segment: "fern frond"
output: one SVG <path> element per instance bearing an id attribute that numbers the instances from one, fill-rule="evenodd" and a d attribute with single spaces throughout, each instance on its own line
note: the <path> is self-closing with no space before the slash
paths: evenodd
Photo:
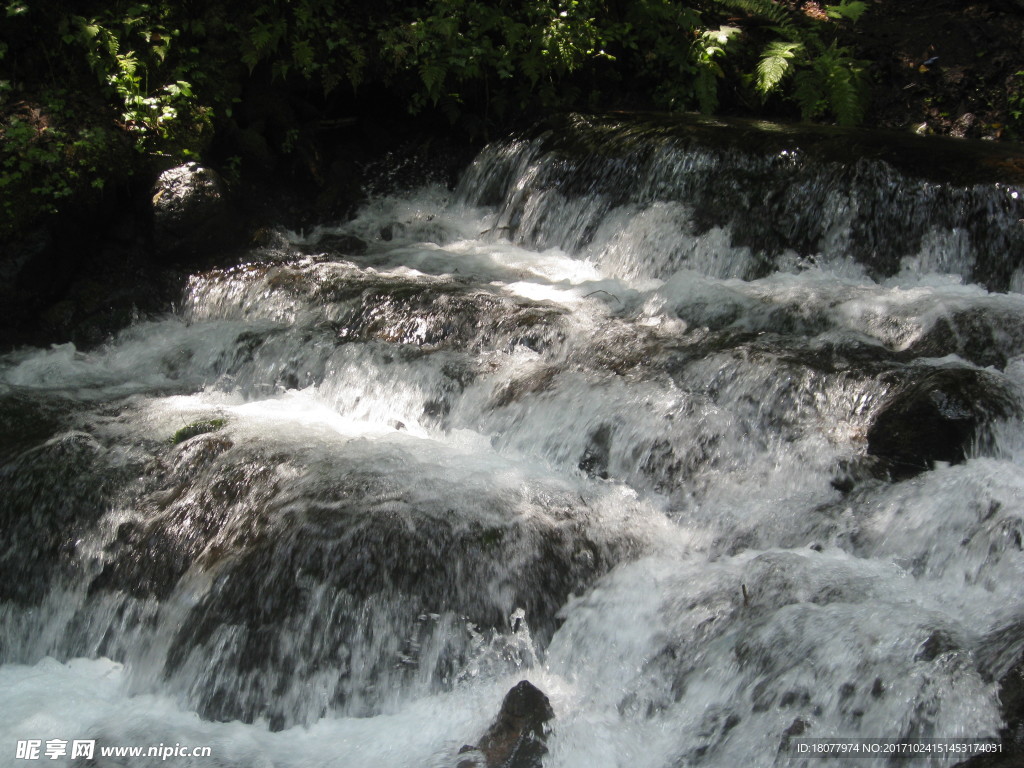
<path id="1" fill-rule="evenodd" d="M 441 86 L 445 79 L 447 73 L 445 68 L 435 63 L 426 62 L 420 65 L 420 73 L 421 79 L 429 95 L 436 104 L 440 96 Z"/>
<path id="2" fill-rule="evenodd" d="M 837 5 L 829 5 L 825 6 L 825 11 L 830 18 L 837 19 L 845 18 L 850 20 L 855 23 L 867 9 L 867 3 L 862 0 L 843 0 Z"/>
<path id="3" fill-rule="evenodd" d="M 794 77 L 794 83 L 793 98 L 800 110 L 802 119 L 809 120 L 819 115 L 824 111 L 825 93 L 821 76 L 816 68 L 798 70 Z"/>
<path id="4" fill-rule="evenodd" d="M 721 6 L 742 12 L 750 16 L 768 20 L 788 36 L 797 37 L 797 31 L 793 16 L 787 9 L 771 0 L 716 0 Z"/>
<path id="5" fill-rule="evenodd" d="M 773 91 L 791 70 L 791 61 L 795 58 L 798 51 L 802 49 L 802 44 L 797 42 L 774 41 L 765 46 L 756 69 L 757 83 L 757 90 L 764 95 Z"/>
<path id="6" fill-rule="evenodd" d="M 829 62 L 831 66 L 826 83 L 827 97 L 830 110 L 834 113 L 840 125 L 851 126 L 860 122 L 865 108 L 865 96 L 858 69 L 849 60 L 837 59 Z"/>

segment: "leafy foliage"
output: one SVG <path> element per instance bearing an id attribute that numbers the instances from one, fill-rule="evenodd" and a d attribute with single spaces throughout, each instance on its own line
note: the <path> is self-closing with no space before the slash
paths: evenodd
<path id="1" fill-rule="evenodd" d="M 848 50 L 833 45 L 824 51 L 808 66 L 796 72 L 794 96 L 805 118 L 812 119 L 830 111 L 835 115 L 840 125 L 855 125 L 861 120 L 864 107 L 863 93 L 864 87 L 861 70 L 851 59 Z"/>
<path id="2" fill-rule="evenodd" d="M 1007 99 L 1008 127 L 1012 135 L 1019 139 L 1024 137 L 1024 70 L 1015 73 L 1009 80 L 1009 87 L 1007 93 Z"/>
<path id="3" fill-rule="evenodd" d="M 762 45 L 753 80 L 755 89 L 762 100 L 779 91 L 792 75 L 793 87 L 789 95 L 797 104 L 804 119 L 813 119 L 831 116 L 841 125 L 855 125 L 861 118 L 867 103 L 867 87 L 862 75 L 865 62 L 857 61 L 849 49 L 836 45 L 837 23 L 855 23 L 868 7 L 862 0 L 842 0 L 841 4 L 825 6 L 828 22 L 815 21 L 795 13 L 773 0 L 718 0 L 723 6 L 743 12 L 752 20 L 764 22 L 759 36 L 774 36 Z M 755 26 L 749 36 L 758 37 Z"/>
<path id="4" fill-rule="evenodd" d="M 5 24 L 0 29 L 0 59 L 9 73 L 0 82 L 0 186 L 6 193 L 0 228 L 18 226 L 82 193 L 122 183 L 132 176 L 204 152 L 215 134 L 228 144 L 221 153 L 233 159 L 274 154 L 311 158 L 309 114 L 343 116 L 370 93 L 405 105 L 409 113 L 439 113 L 468 133 L 481 134 L 514 115 L 554 108 L 591 108 L 622 103 L 666 109 L 714 111 L 723 103 L 755 110 L 764 103 L 791 100 L 805 118 L 832 118 L 841 123 L 854 123 L 863 112 L 866 92 L 861 63 L 835 41 L 839 26 L 855 23 L 868 6 L 861 0 L 846 0 L 826 6 L 827 18 L 812 19 L 775 0 L 490 0 L 210 0 L 206 2 L 158 0 L 85 0 L 71 5 L 55 0 L 7 0 Z M 108 155 L 131 147 L 128 160 L 108 162 Z M 285 94 L 272 103 L 259 103 L 266 92 Z"/>
<path id="5" fill-rule="evenodd" d="M 783 6 L 771 0 L 718 0 L 724 7 L 742 12 L 750 17 L 763 19 L 771 23 L 776 31 L 782 35 L 795 36 L 799 35 L 795 16 Z"/>
<path id="6" fill-rule="evenodd" d="M 56 89 L 45 92 L 46 108 L 19 103 L 8 107 L 0 124 L 0 237 L 8 237 L 28 225 L 39 216 L 55 212 L 66 202 L 104 189 L 109 179 L 123 173 L 128 148 L 117 130 L 94 120 L 79 122 L 80 108 L 74 107 L 73 97 L 65 90 Z"/>
<path id="7" fill-rule="evenodd" d="M 847 19 L 856 22 L 867 9 L 867 3 L 862 0 L 843 0 L 839 5 L 834 5 L 826 6 L 826 12 L 829 17 L 835 19 Z"/>
<path id="8" fill-rule="evenodd" d="M 760 93 L 767 94 L 777 89 L 781 82 L 792 70 L 792 64 L 803 47 L 802 43 L 782 41 L 772 41 L 765 46 L 757 66 L 757 88 Z"/>

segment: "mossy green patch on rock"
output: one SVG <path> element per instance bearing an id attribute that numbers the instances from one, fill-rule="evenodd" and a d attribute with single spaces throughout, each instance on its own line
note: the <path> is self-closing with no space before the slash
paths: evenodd
<path id="1" fill-rule="evenodd" d="M 216 431 L 224 427 L 227 423 L 225 419 L 221 418 L 203 420 L 193 422 L 177 430 L 169 440 L 172 445 L 177 445 L 196 436 Z"/>

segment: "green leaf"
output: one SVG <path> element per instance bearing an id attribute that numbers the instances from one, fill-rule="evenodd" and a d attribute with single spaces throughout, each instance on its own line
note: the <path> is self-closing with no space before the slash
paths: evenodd
<path id="1" fill-rule="evenodd" d="M 808 120 L 818 116 L 824 111 L 824 93 L 822 80 L 819 73 L 816 69 L 803 69 L 795 74 L 795 85 L 793 93 L 793 97 L 800 109 L 802 119 Z"/>
<path id="2" fill-rule="evenodd" d="M 444 81 L 446 74 L 445 68 L 436 64 L 424 63 L 420 68 L 420 76 L 430 96 L 436 102 L 439 96 L 441 85 Z"/>
<path id="3" fill-rule="evenodd" d="M 790 62 L 802 48 L 802 43 L 775 41 L 768 44 L 763 51 L 756 69 L 757 79 L 757 90 L 763 94 L 767 94 L 774 90 L 791 70 Z"/>
<path id="4" fill-rule="evenodd" d="M 313 69 L 314 59 L 314 51 L 312 46 L 308 40 L 299 40 L 294 43 L 292 47 L 292 54 L 294 62 L 303 73 L 307 74 Z"/>
<path id="5" fill-rule="evenodd" d="M 717 30 L 707 30 L 703 33 L 703 37 L 710 43 L 716 43 L 720 46 L 725 46 L 733 36 L 740 34 L 741 30 L 738 26 L 721 25 Z"/>
<path id="6" fill-rule="evenodd" d="M 861 0 L 844 0 L 838 5 L 831 5 L 825 6 L 825 11 L 830 18 L 836 19 L 847 18 L 855 23 L 867 9 L 867 4 Z"/>
<path id="7" fill-rule="evenodd" d="M 854 69 L 838 66 L 831 70 L 826 86 L 829 106 L 836 116 L 838 123 L 844 126 L 854 126 L 860 121 L 863 111 L 863 101 L 858 81 L 858 74 Z"/>
<path id="8" fill-rule="evenodd" d="M 773 0 L 716 0 L 720 4 L 743 12 L 752 17 L 758 17 L 769 20 L 777 27 L 783 30 L 785 35 L 796 36 L 797 30 L 793 22 L 791 12 Z"/>

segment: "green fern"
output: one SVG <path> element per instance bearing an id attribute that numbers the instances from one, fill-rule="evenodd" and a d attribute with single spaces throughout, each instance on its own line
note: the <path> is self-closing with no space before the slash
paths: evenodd
<path id="1" fill-rule="evenodd" d="M 749 16 L 765 19 L 772 23 L 778 31 L 787 36 L 792 37 L 798 36 L 799 32 L 791 12 L 784 7 L 771 0 L 715 0 L 718 4 L 731 9 L 743 12 Z"/>
<path id="2" fill-rule="evenodd" d="M 826 103 L 823 78 L 817 68 L 805 68 L 797 71 L 794 77 L 794 85 L 792 97 L 800 110 L 802 119 L 811 120 L 821 115 L 825 110 Z"/>
<path id="3" fill-rule="evenodd" d="M 419 68 L 421 80 L 426 89 L 428 95 L 433 101 L 436 104 L 441 94 L 441 88 L 444 82 L 447 73 L 445 67 L 432 62 L 424 62 Z"/>
<path id="4" fill-rule="evenodd" d="M 723 24 L 717 29 L 704 31 L 697 40 L 693 50 L 696 67 L 695 77 L 693 89 L 700 111 L 706 114 L 714 111 L 718 107 L 717 80 L 723 76 L 724 72 L 717 59 L 725 54 L 731 40 L 740 34 L 740 28 Z"/>
<path id="5" fill-rule="evenodd" d="M 786 78 L 792 78 L 792 86 L 786 90 L 799 107 L 804 119 L 814 119 L 829 115 L 842 125 L 852 125 L 858 123 L 865 110 L 867 91 L 862 74 L 862 62 L 855 60 L 847 49 L 837 47 L 833 35 L 827 31 L 836 29 L 834 23 L 811 22 L 776 0 L 711 0 L 718 7 L 768 22 L 775 38 L 763 44 L 752 78 L 755 89 L 762 97 L 779 90 Z M 862 0 L 841 0 L 837 4 L 825 6 L 830 19 L 857 21 L 867 9 L 867 3 Z M 751 33 L 765 39 L 755 28 Z"/>
<path id="6" fill-rule="evenodd" d="M 860 123 L 866 104 L 866 92 L 858 63 L 839 51 L 832 51 L 833 55 L 823 57 L 820 61 L 827 67 L 826 90 L 829 109 L 836 117 L 839 125 L 850 126 Z"/>
<path id="7" fill-rule="evenodd" d="M 803 48 L 803 44 L 798 42 L 774 41 L 767 44 L 764 49 L 756 69 L 757 90 L 764 95 L 773 91 L 792 70 L 792 64 L 797 55 Z"/>
<path id="8" fill-rule="evenodd" d="M 845 126 L 856 125 L 861 119 L 866 108 L 867 90 L 862 74 L 861 62 L 851 58 L 847 49 L 833 45 L 822 52 L 809 66 L 801 69 L 796 73 L 793 97 L 800 109 L 803 119 L 812 119 L 831 112 L 838 124 Z"/>
<path id="9" fill-rule="evenodd" d="M 825 6 L 825 11 L 830 18 L 837 19 L 848 19 L 855 23 L 867 9 L 867 4 L 861 0 L 843 0 L 839 5 L 831 5 Z"/>

